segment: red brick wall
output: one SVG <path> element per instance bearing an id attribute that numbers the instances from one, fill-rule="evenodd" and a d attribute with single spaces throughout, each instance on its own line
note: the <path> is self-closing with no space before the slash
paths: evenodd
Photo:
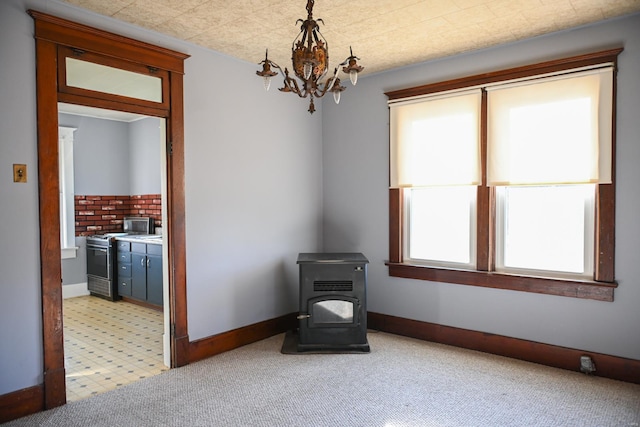
<path id="1" fill-rule="evenodd" d="M 162 226 L 161 205 L 161 194 L 150 194 L 146 195 L 120 196 L 96 195 L 75 195 L 75 218 L 76 236 L 83 236 L 123 231 L 123 220 L 125 216 L 153 217 L 156 226 Z"/>

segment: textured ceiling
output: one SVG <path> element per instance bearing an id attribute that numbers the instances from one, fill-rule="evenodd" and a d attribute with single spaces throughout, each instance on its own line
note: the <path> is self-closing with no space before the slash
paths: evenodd
<path id="1" fill-rule="evenodd" d="M 329 45 L 329 67 L 333 68 L 347 57 L 351 46 L 365 68 L 364 73 L 371 73 L 536 36 L 634 12 L 640 11 L 640 0 L 315 0 L 314 19 L 322 18 L 325 24 L 319 27 Z M 269 47 L 269 57 L 281 66 L 290 68 L 291 43 L 299 31 L 298 18 L 306 19 L 305 0 L 66 0 L 67 2 L 89 10 L 200 45 L 256 64 L 264 58 L 265 49 Z"/>

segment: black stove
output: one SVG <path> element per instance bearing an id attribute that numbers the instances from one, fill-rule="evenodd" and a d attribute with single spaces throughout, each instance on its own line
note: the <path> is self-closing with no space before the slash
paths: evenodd
<path id="1" fill-rule="evenodd" d="M 367 339 L 366 283 L 368 259 L 362 253 L 301 253 L 298 258 L 300 287 L 299 292 L 300 312 L 298 316 L 299 323 L 298 352 L 311 351 L 342 351 L 369 352 L 370 348 Z"/>
<path id="2" fill-rule="evenodd" d="M 87 261 L 87 284 L 90 294 L 113 301 L 119 299 L 117 292 L 116 269 L 116 251 L 115 238 L 130 235 L 153 234 L 154 230 L 154 224 L 153 219 L 144 217 L 125 217 L 123 224 L 124 232 L 119 232 L 91 235 L 86 237 Z"/>
<path id="3" fill-rule="evenodd" d="M 92 235 L 86 237 L 88 245 L 90 243 L 96 245 L 106 247 L 110 245 L 116 237 L 120 237 L 128 235 L 130 233 L 108 233 L 104 234 L 100 234 Z"/>
<path id="4" fill-rule="evenodd" d="M 91 295 L 101 297 L 113 301 L 117 299 L 115 288 L 115 236 L 103 235 L 98 235 L 88 236 L 86 240 L 86 248 L 87 258 L 86 262 L 87 268 L 87 283 L 88 289 Z"/>

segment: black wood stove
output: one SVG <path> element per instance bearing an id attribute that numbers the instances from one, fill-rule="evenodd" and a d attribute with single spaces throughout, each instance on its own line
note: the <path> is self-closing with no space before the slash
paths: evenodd
<path id="1" fill-rule="evenodd" d="M 298 256 L 300 289 L 299 324 L 297 351 L 344 351 L 369 352 L 370 348 L 367 339 L 366 281 L 368 259 L 362 253 L 302 253 Z"/>

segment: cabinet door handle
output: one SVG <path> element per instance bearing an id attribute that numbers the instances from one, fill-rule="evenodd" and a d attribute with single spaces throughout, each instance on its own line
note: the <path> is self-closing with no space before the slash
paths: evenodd
<path id="1" fill-rule="evenodd" d="M 147 268 L 151 267 L 150 266 L 150 258 L 147 258 Z"/>
<path id="2" fill-rule="evenodd" d="M 144 267 L 145 265 L 145 261 L 143 257 L 141 260 L 141 266 Z"/>

